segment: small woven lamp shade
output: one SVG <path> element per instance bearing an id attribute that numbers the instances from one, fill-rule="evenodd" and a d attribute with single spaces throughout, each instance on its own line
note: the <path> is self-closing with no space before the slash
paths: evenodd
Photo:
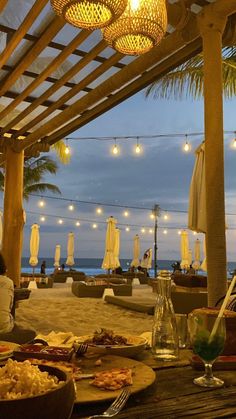
<path id="1" fill-rule="evenodd" d="M 110 23 L 121 15 L 125 9 L 127 5 L 127 0 L 50 0 L 55 13 L 62 17 L 69 23 L 75 26 L 80 28 L 91 29 L 95 29 L 104 27 Z"/>
<path id="2" fill-rule="evenodd" d="M 126 8 L 123 14 L 114 22 L 103 30 L 103 34 L 104 38 L 111 47 L 124 54 L 129 55 L 140 55 L 150 50 L 154 46 L 158 44 L 164 36 L 167 28 L 167 13 L 165 0 L 129 0 Z"/>

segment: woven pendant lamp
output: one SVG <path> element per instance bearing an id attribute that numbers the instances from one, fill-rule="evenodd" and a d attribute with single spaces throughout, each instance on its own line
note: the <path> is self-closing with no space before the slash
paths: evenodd
<path id="1" fill-rule="evenodd" d="M 146 52 L 159 43 L 164 36 L 167 26 L 167 13 L 165 0 L 128 0 L 128 4 L 123 14 L 111 24 L 102 30 L 104 38 L 111 47 L 124 54 L 129 55 L 139 55 Z"/>
<path id="2" fill-rule="evenodd" d="M 109 24 L 115 19 L 119 17 L 123 12 L 127 5 L 127 0 L 50 0 L 55 13 L 62 17 L 69 23 L 76 27 L 88 29 L 96 29 L 104 27 Z"/>

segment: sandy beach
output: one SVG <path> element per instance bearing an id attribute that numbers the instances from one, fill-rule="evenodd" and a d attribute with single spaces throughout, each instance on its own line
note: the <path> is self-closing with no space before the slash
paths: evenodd
<path id="1" fill-rule="evenodd" d="M 123 332 L 136 335 L 144 332 L 151 331 L 152 325 L 152 317 L 150 315 L 129 310 L 104 302 L 103 299 L 91 298 L 79 298 L 73 295 L 71 291 L 71 284 L 54 284 L 54 288 L 44 289 L 33 289 L 29 299 L 20 301 L 16 313 L 16 323 L 25 328 L 34 328 L 38 334 L 47 334 L 52 331 L 59 332 L 71 332 L 77 336 L 92 333 L 99 328 L 109 328 L 120 333 Z M 133 296 L 155 298 L 151 288 L 147 286 L 136 286 L 133 290 Z"/>

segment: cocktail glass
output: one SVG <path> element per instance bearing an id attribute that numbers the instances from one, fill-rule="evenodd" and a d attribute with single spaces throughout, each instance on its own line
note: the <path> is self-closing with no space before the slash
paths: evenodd
<path id="1" fill-rule="evenodd" d="M 219 320 L 218 326 L 214 334 L 211 333 L 216 319 L 214 316 L 210 316 L 205 314 L 193 314 L 195 313 L 189 315 L 188 321 L 188 325 L 191 343 L 194 353 L 198 355 L 202 360 L 204 364 L 205 370 L 205 374 L 198 378 L 194 379 L 194 384 L 204 387 L 220 387 L 225 383 L 218 378 L 214 377 L 212 371 L 212 366 L 214 362 L 217 358 L 222 352 L 224 348 L 226 332 L 225 329 L 225 320 L 222 316 Z"/>

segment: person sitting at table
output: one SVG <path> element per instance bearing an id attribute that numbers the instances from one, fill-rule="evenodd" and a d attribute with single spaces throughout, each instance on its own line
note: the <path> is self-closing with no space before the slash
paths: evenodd
<path id="1" fill-rule="evenodd" d="M 12 311 L 14 299 L 14 288 L 13 281 L 6 275 L 6 271 L 7 271 L 4 259 L 0 252 L 0 340 L 5 341 L 13 342 L 21 344 L 29 342 L 35 338 L 36 332 L 33 330 L 22 329 L 21 327 L 14 323 L 14 319 L 12 315 Z"/>

